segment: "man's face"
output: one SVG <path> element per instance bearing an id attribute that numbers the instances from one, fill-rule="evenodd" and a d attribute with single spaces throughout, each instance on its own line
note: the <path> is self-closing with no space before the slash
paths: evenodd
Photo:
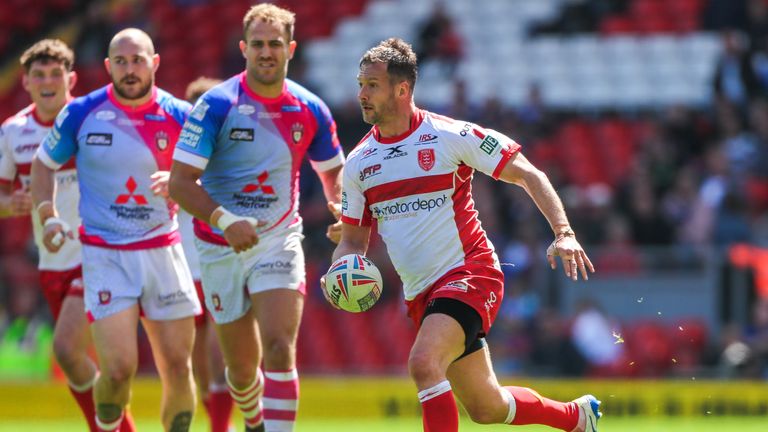
<path id="1" fill-rule="evenodd" d="M 32 63 L 28 72 L 23 76 L 22 83 L 25 90 L 29 93 L 32 100 L 38 109 L 45 112 L 56 113 L 67 103 L 69 92 L 74 85 L 74 72 L 68 72 L 63 63 L 52 60 L 39 60 Z"/>
<path id="2" fill-rule="evenodd" d="M 151 54 L 149 48 L 129 38 L 123 38 L 110 51 L 106 64 L 116 93 L 123 98 L 129 100 L 141 99 L 150 92 L 154 84 L 154 77 L 159 61 L 157 54 Z"/>
<path id="3" fill-rule="evenodd" d="M 240 48 L 246 61 L 246 70 L 249 78 L 259 84 L 265 86 L 281 86 L 287 74 L 288 64 L 294 53 L 296 45 L 296 41 L 289 41 L 288 36 L 281 26 L 256 19 L 250 24 L 246 33 L 246 41 L 240 41 Z"/>
<path id="4" fill-rule="evenodd" d="M 387 70 L 387 63 L 376 62 L 378 63 L 365 63 L 361 65 L 358 77 L 358 82 L 359 86 L 358 97 L 362 112 L 363 119 L 366 123 L 374 125 L 380 124 L 394 117 L 395 109 L 395 87 L 391 84 Z"/>

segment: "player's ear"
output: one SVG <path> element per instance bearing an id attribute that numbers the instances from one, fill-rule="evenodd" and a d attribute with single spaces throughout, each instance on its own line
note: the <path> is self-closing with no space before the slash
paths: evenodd
<path id="1" fill-rule="evenodd" d="M 247 49 L 246 43 L 244 40 L 240 40 L 239 43 L 239 47 L 243 57 L 246 58 L 246 47 Z"/>
<path id="2" fill-rule="evenodd" d="M 69 78 L 68 91 L 72 91 L 76 85 L 78 78 L 78 74 L 74 71 L 72 71 L 68 73 Z"/>
<path id="3" fill-rule="evenodd" d="M 156 72 L 160 64 L 160 57 L 157 53 L 152 56 L 153 67 L 153 71 Z"/>
<path id="4" fill-rule="evenodd" d="M 28 72 L 24 71 L 26 72 L 22 75 L 22 86 L 28 93 L 29 91 L 29 87 L 28 89 L 29 83 L 29 76 Z"/>
<path id="5" fill-rule="evenodd" d="M 289 42 L 289 52 L 288 59 L 292 59 L 294 55 L 296 47 L 297 47 L 297 42 L 294 40 L 293 40 Z"/>
<path id="6" fill-rule="evenodd" d="M 108 57 L 104 59 L 104 65 L 106 70 L 111 77 L 111 66 L 109 58 Z"/>

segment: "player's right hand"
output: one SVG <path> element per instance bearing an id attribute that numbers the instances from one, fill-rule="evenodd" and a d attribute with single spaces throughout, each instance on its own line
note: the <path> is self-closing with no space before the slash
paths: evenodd
<path id="1" fill-rule="evenodd" d="M 249 217 L 245 217 L 240 220 L 232 223 L 223 231 L 224 237 L 236 253 L 239 253 L 250 249 L 258 244 L 259 238 L 256 232 L 256 228 L 266 225 L 266 221 L 259 221 L 254 218 Z"/>
<path id="2" fill-rule="evenodd" d="M 339 310 L 343 310 L 333 302 L 328 293 L 326 289 L 326 275 L 322 275 L 320 279 L 321 290 L 326 300 L 330 305 Z"/>
<path id="3" fill-rule="evenodd" d="M 54 253 L 58 252 L 68 238 L 73 240 L 74 236 L 68 224 L 63 220 L 52 216 L 45 221 L 43 229 L 43 243 L 45 247 L 49 252 Z"/>
<path id="4" fill-rule="evenodd" d="M 18 189 L 11 194 L 10 199 L 10 209 L 11 213 L 15 216 L 21 216 L 28 215 L 32 211 L 33 207 L 33 201 L 31 195 L 27 192 L 21 189 Z"/>

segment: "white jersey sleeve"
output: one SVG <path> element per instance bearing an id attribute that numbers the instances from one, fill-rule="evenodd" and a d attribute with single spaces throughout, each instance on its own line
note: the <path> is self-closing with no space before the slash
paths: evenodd
<path id="1" fill-rule="evenodd" d="M 459 165 L 463 163 L 492 177 L 498 179 L 503 168 L 513 155 L 520 150 L 520 145 L 506 135 L 494 130 L 484 128 L 472 123 L 464 123 L 457 134 L 447 136 L 445 142 L 447 154 Z M 457 127 L 458 123 L 449 126 Z"/>
<path id="2" fill-rule="evenodd" d="M 9 142 L 8 137 L 3 126 L 0 130 L 0 182 L 10 182 L 12 183 L 16 175 L 16 168 Z"/>

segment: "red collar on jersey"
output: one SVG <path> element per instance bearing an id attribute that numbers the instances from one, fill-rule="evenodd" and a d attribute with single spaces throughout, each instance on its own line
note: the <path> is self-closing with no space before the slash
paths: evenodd
<path id="1" fill-rule="evenodd" d="M 381 144 L 391 144 L 399 142 L 414 132 L 421 124 L 426 116 L 426 111 L 421 109 L 416 109 L 416 110 L 411 118 L 409 130 L 399 135 L 391 137 L 382 137 L 379 128 L 376 126 L 373 127 L 374 138 Z"/>
<path id="2" fill-rule="evenodd" d="M 248 86 L 246 77 L 246 73 L 245 71 L 240 74 L 240 84 L 246 94 L 253 99 L 260 102 L 267 104 L 276 102 L 282 98 L 286 94 L 287 90 L 287 84 L 284 80 L 282 91 L 280 95 L 274 98 L 269 98 L 262 96 L 258 94 L 252 89 Z"/>
<path id="3" fill-rule="evenodd" d="M 109 84 L 107 87 L 107 93 L 110 100 L 116 107 L 124 111 L 129 112 L 137 112 L 145 110 L 149 108 L 154 105 L 157 99 L 157 87 L 155 86 L 152 87 L 152 96 L 149 101 L 139 106 L 134 107 L 120 103 L 114 94 L 113 84 Z"/>
<path id="4" fill-rule="evenodd" d="M 33 104 L 31 106 L 31 114 L 35 122 L 44 127 L 52 127 L 55 121 L 55 117 L 49 121 L 44 121 L 39 117 L 36 106 L 37 105 Z"/>

